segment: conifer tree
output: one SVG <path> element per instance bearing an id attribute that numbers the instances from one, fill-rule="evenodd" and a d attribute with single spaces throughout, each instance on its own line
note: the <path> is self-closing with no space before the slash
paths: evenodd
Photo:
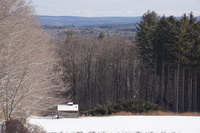
<path id="1" fill-rule="evenodd" d="M 159 21 L 159 17 L 156 12 L 152 12 L 149 11 L 143 15 L 142 18 L 141 22 L 140 22 L 137 27 L 138 33 L 137 31 L 136 37 L 138 42 L 138 46 L 140 50 L 140 54 L 142 59 L 150 64 L 154 63 L 153 62 L 153 59 L 155 55 L 154 51 L 152 50 L 154 49 L 153 42 L 154 35 L 158 21 Z"/>
<path id="2" fill-rule="evenodd" d="M 156 31 L 156 28 L 160 18 L 157 14 L 157 13 L 153 11 L 151 12 L 149 11 L 143 15 L 142 18 L 141 22 L 136 27 L 138 31 L 136 35 L 136 37 L 138 44 L 140 56 L 143 62 L 143 65 L 147 67 L 144 69 L 143 73 L 155 73 L 154 75 L 156 75 L 157 67 L 156 69 L 157 63 L 157 56 L 158 56 L 155 50 L 154 40 L 154 36 Z M 148 85 L 149 84 L 149 80 L 148 80 L 151 75 L 153 75 L 154 74 L 144 74 L 148 76 L 146 76 L 146 80 L 142 81 L 141 82 L 141 88 L 140 92 L 141 94 L 145 93 L 145 100 L 148 100 L 148 91 L 150 91 L 153 93 L 150 95 L 154 95 L 156 86 L 156 80 L 155 76 L 154 77 L 154 86 L 153 88 Z M 154 101 L 154 98 L 152 98 L 152 101 Z"/>

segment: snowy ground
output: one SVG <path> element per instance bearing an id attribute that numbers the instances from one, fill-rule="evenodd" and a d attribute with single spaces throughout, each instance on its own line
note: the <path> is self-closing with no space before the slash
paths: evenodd
<path id="1" fill-rule="evenodd" d="M 32 117 L 29 121 L 30 123 L 42 126 L 49 133 L 75 133 L 79 132 L 86 133 L 136 133 L 200 133 L 200 117 L 195 117 L 175 116 L 112 116 L 108 117 L 88 117 L 73 119 L 54 119 L 46 117 L 45 118 L 37 117 Z"/>

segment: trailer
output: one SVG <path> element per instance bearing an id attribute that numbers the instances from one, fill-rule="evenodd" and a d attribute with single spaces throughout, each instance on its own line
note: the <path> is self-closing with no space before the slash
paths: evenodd
<path id="1" fill-rule="evenodd" d="M 66 104 L 62 104 L 57 106 L 57 114 L 58 118 L 57 116 L 58 120 L 60 118 L 78 118 L 79 114 L 79 109 L 78 104 L 74 104 L 73 102 L 69 102 Z"/>

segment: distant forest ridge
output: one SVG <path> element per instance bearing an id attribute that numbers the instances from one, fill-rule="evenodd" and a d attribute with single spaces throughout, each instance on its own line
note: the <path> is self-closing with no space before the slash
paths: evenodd
<path id="1" fill-rule="evenodd" d="M 66 16 L 39 16 L 40 19 L 42 23 L 42 25 L 49 26 L 58 26 L 75 27 L 93 27 L 108 28 L 125 27 L 131 27 L 135 24 L 141 21 L 141 17 L 84 17 Z"/>
<path id="2" fill-rule="evenodd" d="M 56 26 L 73 27 L 90 27 L 107 28 L 122 28 L 133 27 L 133 25 L 140 22 L 141 18 L 141 16 L 135 17 L 87 17 L 69 16 L 39 16 L 40 19 L 43 26 Z M 197 17 L 198 20 L 200 20 L 200 17 Z M 182 17 L 178 17 L 176 18 L 180 18 Z"/>

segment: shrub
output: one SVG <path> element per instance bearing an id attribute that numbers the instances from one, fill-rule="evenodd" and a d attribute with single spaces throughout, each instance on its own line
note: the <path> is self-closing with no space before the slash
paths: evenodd
<path id="1" fill-rule="evenodd" d="M 95 116 L 104 115 L 109 115 L 114 113 L 121 112 L 126 111 L 124 112 L 140 113 L 146 113 L 154 111 L 161 110 L 161 108 L 157 105 L 150 102 L 143 101 L 139 100 L 132 100 L 130 101 L 126 101 L 120 102 L 116 104 L 111 104 L 107 106 L 103 106 L 99 105 L 98 106 L 97 108 L 92 110 L 91 113 L 91 115 Z"/>
<path id="2" fill-rule="evenodd" d="M 46 131 L 43 131 L 45 130 L 41 127 L 36 125 L 31 124 L 27 124 L 26 127 L 28 129 L 28 133 L 46 133 Z"/>
<path id="3" fill-rule="evenodd" d="M 3 123 L 3 129 L 6 129 L 1 131 L 3 133 L 46 133 L 46 131 L 42 130 L 44 129 L 36 125 L 28 124 L 24 124 L 20 121 L 15 119 L 13 120 L 7 121 Z"/>
<path id="4" fill-rule="evenodd" d="M 5 123 L 6 131 L 5 129 L 6 133 L 18 133 L 16 132 L 23 133 L 28 133 L 28 131 L 26 127 L 25 127 L 21 121 L 17 120 L 9 120 L 11 121 L 6 121 Z"/>
<path id="5" fill-rule="evenodd" d="M 91 115 L 96 116 L 107 115 L 108 113 L 108 108 L 104 106 L 103 106 L 101 107 L 100 107 L 96 109 L 94 110 L 96 111 L 92 111 L 91 114 Z"/>
<path id="6" fill-rule="evenodd" d="M 108 114 L 116 113 L 116 111 L 114 107 L 115 106 L 110 105 L 112 106 L 108 106 Z"/>

